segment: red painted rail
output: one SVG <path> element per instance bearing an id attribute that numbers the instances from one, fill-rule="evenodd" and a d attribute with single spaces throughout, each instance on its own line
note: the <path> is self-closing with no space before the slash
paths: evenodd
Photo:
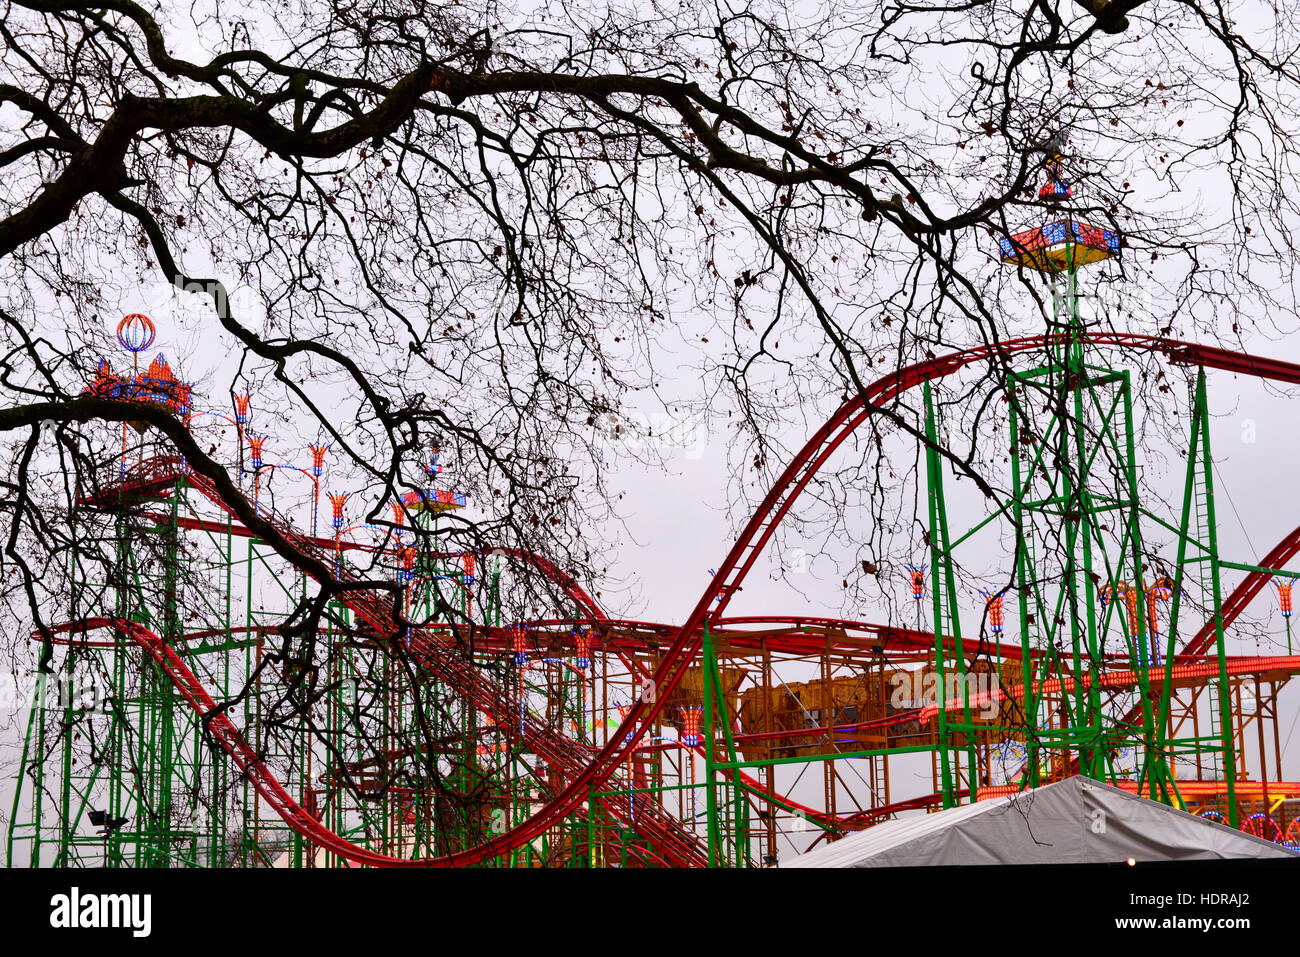
<path id="1" fill-rule="evenodd" d="M 700 650 L 704 624 L 716 625 L 773 534 L 817 472 L 846 439 L 881 406 L 923 382 L 941 379 L 977 362 L 1043 349 L 1069 341 L 1065 336 L 1037 336 L 989 344 L 914 364 L 873 382 L 863 394 L 847 400 L 801 449 L 757 508 L 685 622 L 674 631 L 672 643 L 653 675 L 657 691 L 654 702 L 637 701 L 606 745 L 591 755 L 559 794 L 525 822 L 483 845 L 439 859 L 412 862 L 387 859 L 400 866 L 458 865 L 475 863 L 507 852 L 531 840 L 587 799 L 590 793 L 606 784 L 647 732 Z M 1091 345 L 1163 354 L 1172 364 L 1194 364 L 1300 385 L 1300 365 L 1157 337 L 1116 333 L 1093 333 L 1081 337 Z M 459 656 L 421 636 L 422 647 L 434 667 L 465 678 L 469 691 L 474 688 L 463 669 L 478 672 Z M 373 605 L 351 593 L 348 602 L 365 610 L 361 617 L 390 628 L 396 624 L 391 606 Z M 280 813 L 291 826 L 311 829 L 314 821 L 295 806 Z M 134 488 L 119 488 L 113 494 L 144 494 L 166 486 L 141 478 Z M 292 542 L 310 555 L 315 546 L 281 520 Z M 197 486 L 220 506 L 229 510 L 206 481 L 193 476 Z M 575 756 L 567 753 L 559 760 L 569 767 Z M 676 834 L 655 835 L 670 844 Z M 383 857 L 357 848 L 358 854 Z M 339 850 L 342 856 L 370 864 Z M 266 773 L 252 766 L 248 774 Z"/>

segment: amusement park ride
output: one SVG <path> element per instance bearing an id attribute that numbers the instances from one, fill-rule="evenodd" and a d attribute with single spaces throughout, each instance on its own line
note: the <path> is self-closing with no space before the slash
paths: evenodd
<path id="1" fill-rule="evenodd" d="M 72 560 L 87 572 L 56 635 L 58 676 L 101 685 L 93 700 L 37 694 L 30 708 L 6 847 L 7 863 L 38 866 L 759 866 L 806 847 L 908 813 L 920 814 L 1083 774 L 1284 843 L 1300 842 L 1300 782 L 1283 780 L 1277 694 L 1300 668 L 1290 643 L 1291 592 L 1300 526 L 1252 564 L 1219 553 L 1205 369 L 1300 385 L 1300 366 L 1167 338 L 1088 330 L 1079 311 L 1080 269 L 1120 255 L 1120 236 L 1075 219 L 1057 157 L 1040 195 L 1059 216 L 1000 242 L 1002 262 L 1042 276 L 1057 310 L 1048 332 L 937 357 L 886 375 L 843 405 L 808 441 L 761 503 L 682 625 L 611 619 L 575 581 L 542 557 L 506 550 L 476 554 L 440 549 L 440 522 L 467 499 L 439 486 L 439 452 L 427 464 L 428 487 L 393 502 L 391 524 L 348 526 L 349 494 L 327 490 L 332 534 L 317 534 L 328 448 L 313 444 L 307 468 L 267 462 L 269 439 L 251 431 L 255 401 L 235 395 L 232 416 L 245 495 L 286 540 L 349 585 L 381 569 L 398 588 L 338 590 L 314 629 L 278 631 L 312 584 L 244 526 L 215 485 L 175 456 L 133 450 L 127 424 L 112 481 L 82 495 L 78 508 L 98 555 Z M 810 480 L 877 405 L 919 391 L 929 552 L 910 567 L 912 595 L 931 628 L 812 617 L 727 617 L 727 606 Z M 966 521 L 945 500 L 943 380 L 993 358 L 1004 365 L 1011 493 L 990 512 Z M 1140 497 L 1134 373 L 1107 358 L 1142 353 L 1191 373 L 1183 497 L 1171 507 Z M 117 338 L 133 359 L 129 375 L 102 361 L 88 392 L 162 406 L 191 423 L 193 394 L 159 354 L 142 374 L 135 363 L 156 336 L 149 319 L 133 314 L 120 323 Z M 1280 601 L 1288 653 L 1268 656 L 1229 652 L 1235 621 L 1270 584 Z M 566 596 L 550 618 L 503 622 L 502 590 L 519 574 L 540 574 Z M 970 594 L 958 576 L 965 551 L 1012 542 L 994 584 Z M 310 484 L 301 525 L 267 502 L 263 482 L 273 470 Z M 929 784 L 909 792 L 893 768 L 927 763 Z M 796 800 L 789 770 L 810 771 Z"/>

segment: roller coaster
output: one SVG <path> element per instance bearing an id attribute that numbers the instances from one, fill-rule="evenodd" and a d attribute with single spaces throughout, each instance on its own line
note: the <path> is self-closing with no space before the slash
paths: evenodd
<path id="1" fill-rule="evenodd" d="M 1043 335 L 986 343 L 889 372 L 846 401 L 805 443 L 760 502 L 681 624 L 611 618 L 575 580 L 544 557 L 506 548 L 463 552 L 442 544 L 446 513 L 467 507 L 466 496 L 441 486 L 439 452 L 429 459 L 427 488 L 392 502 L 392 524 L 347 526 L 349 495 L 329 491 L 333 536 L 318 533 L 327 448 L 313 444 L 309 468 L 263 462 L 265 436 L 251 432 L 252 397 L 235 397 L 239 474 L 261 530 L 250 530 L 227 493 L 160 445 L 147 456 L 124 440 L 110 479 L 82 492 L 76 511 L 93 554 L 71 557 L 80 581 L 54 634 L 57 694 L 41 687 L 30 702 L 6 845 L 8 865 L 142 867 L 759 866 L 901 815 L 923 813 L 1084 774 L 1287 844 L 1300 843 L 1300 782 L 1284 780 L 1278 694 L 1300 669 L 1289 632 L 1298 526 L 1264 556 L 1236 562 L 1219 553 L 1206 372 L 1214 369 L 1297 386 L 1300 365 L 1175 339 L 1089 329 L 1077 309 L 1080 268 L 1119 255 L 1119 238 L 1069 218 L 1003 240 L 1002 261 L 1043 275 L 1053 291 L 1057 322 Z M 820 471 L 878 411 L 918 392 L 927 554 L 908 558 L 917 625 L 804 616 L 727 616 L 728 607 Z M 993 388 L 1005 411 L 1009 495 L 969 521 L 947 503 L 949 383 L 992 363 L 1006 372 Z M 1189 385 L 1183 497 L 1144 501 L 1134 411 L 1141 392 L 1132 369 L 1107 362 L 1114 355 L 1184 372 Z M 161 405 L 193 422 L 193 392 L 159 356 L 144 373 L 118 374 L 104 361 L 89 391 Z M 1287 653 L 1243 655 L 1233 629 L 1261 592 L 1279 599 Z M 527 575 L 545 581 L 556 607 L 527 621 L 504 621 L 502 593 Z M 278 469 L 310 483 L 301 525 L 263 495 L 263 478 Z M 337 586 L 315 621 L 304 618 L 313 574 L 291 568 L 274 545 L 288 545 Z M 129 315 L 118 338 L 134 358 L 154 341 L 152 323 Z M 964 570 L 999 552 L 1007 557 L 971 591 Z"/>

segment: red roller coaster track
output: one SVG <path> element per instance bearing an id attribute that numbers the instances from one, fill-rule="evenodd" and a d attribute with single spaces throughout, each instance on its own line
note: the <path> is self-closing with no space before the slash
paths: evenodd
<path id="1" fill-rule="evenodd" d="M 224 714 L 212 714 L 216 704 L 183 662 L 164 642 L 133 623 L 100 620 L 100 627 L 115 627 L 141 645 L 163 668 L 196 713 L 208 717 L 214 736 L 277 813 L 304 837 L 356 863 L 384 866 L 457 866 L 477 863 L 512 851 L 535 838 L 607 782 L 638 745 L 700 651 L 704 625 L 721 626 L 724 611 L 785 516 L 830 456 L 880 406 L 923 382 L 941 379 L 979 361 L 1043 349 L 1070 341 L 1064 336 L 1035 336 L 982 346 L 917 363 L 874 381 L 863 394 L 847 400 L 800 450 L 756 509 L 687 619 L 673 631 L 672 642 L 653 676 L 658 693 L 653 702 L 636 701 L 609 742 L 596 752 L 554 733 L 538 733 L 531 743 L 543 758 L 556 764 L 569 778 L 567 785 L 527 821 L 479 846 L 444 857 L 414 861 L 389 857 L 352 845 L 307 814 L 268 771 Z M 1091 345 L 1162 354 L 1173 364 L 1202 366 L 1300 385 L 1300 365 L 1160 337 L 1100 332 L 1082 337 Z M 475 667 L 437 638 L 423 633 L 412 638 L 423 659 L 444 680 L 454 677 L 475 706 L 489 713 L 503 705 Z M 698 843 L 666 816 L 652 816 L 653 801 L 636 804 L 637 825 L 670 863 L 695 864 L 702 862 Z M 607 620 L 592 600 L 562 571 L 540 557 L 516 552 L 514 556 L 532 562 L 595 620 Z M 347 603 L 382 634 L 394 631 L 392 608 L 377 597 L 348 593 Z M 1223 608 L 1225 626 L 1264 585 L 1253 574 L 1234 591 Z M 1265 558 L 1266 567 L 1276 567 L 1300 549 L 1299 528 Z M 1187 645 L 1179 660 L 1202 652 L 1214 628 L 1212 621 Z M 306 553 L 314 553 L 319 545 L 280 520 L 287 537 Z M 190 474 L 190 483 L 221 507 L 230 510 L 207 480 Z M 159 491 L 175 478 L 153 482 Z M 921 807 L 928 798 L 903 804 Z"/>

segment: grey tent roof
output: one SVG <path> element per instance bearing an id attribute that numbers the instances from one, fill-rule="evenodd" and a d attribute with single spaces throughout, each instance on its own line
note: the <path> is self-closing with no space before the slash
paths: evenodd
<path id="1" fill-rule="evenodd" d="M 1296 852 L 1246 833 L 1078 775 L 1050 785 L 929 814 L 885 823 L 781 863 L 781 867 L 876 867 L 926 865 L 966 865 L 1123 862 L 1131 857 L 1138 861 L 1288 858 L 1300 859 Z"/>

